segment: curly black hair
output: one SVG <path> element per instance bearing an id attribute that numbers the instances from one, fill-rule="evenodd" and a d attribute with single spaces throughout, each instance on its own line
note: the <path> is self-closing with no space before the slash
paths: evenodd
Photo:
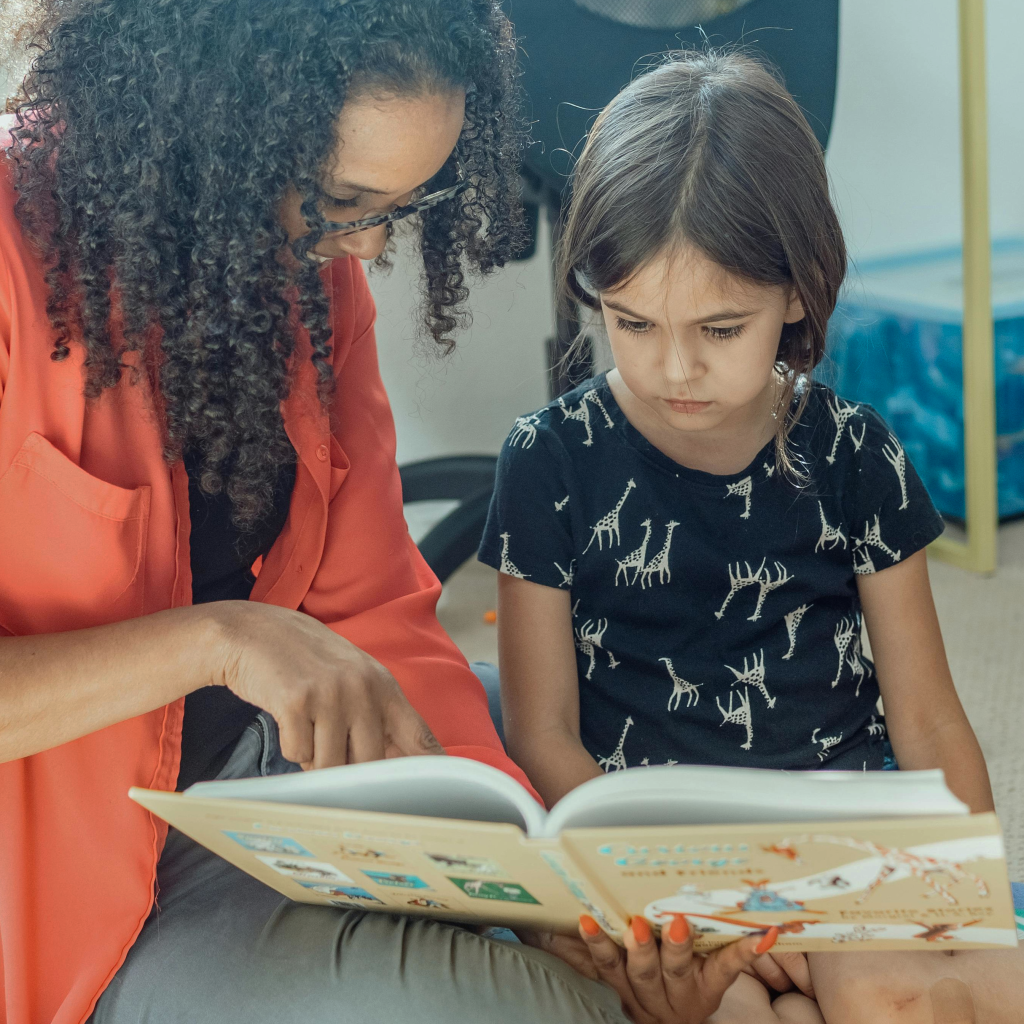
<path id="1" fill-rule="evenodd" d="M 58 333 L 53 359 L 65 359 L 76 341 L 85 346 L 85 391 L 93 399 L 121 381 L 125 351 L 137 351 L 161 392 L 165 416 L 165 457 L 173 463 L 187 447 L 199 452 L 203 491 L 228 493 L 236 527 L 251 531 L 269 510 L 279 469 L 296 458 L 283 427 L 279 405 L 288 393 L 296 321 L 309 333 L 323 407 L 330 405 L 332 384 L 330 312 L 316 263 L 305 255 L 322 237 L 321 168 L 336 144 L 334 126 L 350 87 L 414 94 L 424 88 L 465 87 L 467 115 L 457 148 L 473 185 L 459 197 L 419 216 L 425 282 L 424 325 L 445 352 L 466 317 L 466 271 L 485 273 L 507 262 L 523 238 L 516 174 L 522 144 L 513 32 L 496 0 L 41 0 L 35 58 L 18 104 L 13 148 L 18 215 L 26 233 L 46 257 L 50 318 Z M 280 260 L 288 238 L 278 219 L 278 204 L 290 184 L 298 188 L 310 233 L 291 246 L 297 261 Z"/>

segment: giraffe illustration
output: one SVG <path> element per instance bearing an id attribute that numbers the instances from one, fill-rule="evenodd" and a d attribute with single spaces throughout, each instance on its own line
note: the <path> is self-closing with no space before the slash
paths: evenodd
<path id="1" fill-rule="evenodd" d="M 855 452 L 859 452 L 864 442 L 867 424 L 865 422 L 862 426 L 861 434 L 859 440 L 856 436 L 852 425 L 848 427 L 848 431 L 852 442 L 853 442 Z"/>
<path id="2" fill-rule="evenodd" d="M 668 521 L 666 529 L 666 536 L 664 544 L 660 551 L 655 556 L 643 569 L 641 573 L 641 586 L 643 590 L 649 584 L 653 587 L 653 576 L 657 572 L 659 583 L 671 582 L 671 573 L 669 565 L 669 555 L 674 529 L 680 524 L 675 521 Z"/>
<path id="3" fill-rule="evenodd" d="M 815 548 L 815 553 L 829 544 L 829 550 L 833 550 L 841 542 L 845 550 L 848 545 L 847 538 L 839 527 L 834 528 L 829 525 L 826 519 L 822 502 L 819 500 L 819 508 L 822 531 Z"/>
<path id="4" fill-rule="evenodd" d="M 771 479 L 775 471 L 775 465 L 765 462 L 763 466 L 766 475 L 766 479 Z"/>
<path id="5" fill-rule="evenodd" d="M 752 747 L 753 734 L 749 695 L 749 690 L 745 688 L 743 695 L 732 689 L 729 694 L 729 705 L 728 710 L 723 707 L 718 696 L 716 696 L 716 703 L 723 718 L 720 727 L 727 723 L 745 726 L 747 741 L 741 745 L 741 749 L 749 751 Z M 738 698 L 739 702 L 737 708 L 733 708 L 733 696 Z"/>
<path id="6" fill-rule="evenodd" d="M 751 498 L 753 487 L 752 478 L 748 476 L 737 482 L 726 485 L 727 492 L 725 497 L 734 496 L 741 496 L 744 500 L 744 511 L 740 514 L 740 518 L 749 519 L 751 510 Z"/>
<path id="7" fill-rule="evenodd" d="M 596 656 L 595 648 L 601 648 L 604 634 L 608 626 L 608 619 L 598 619 L 596 624 L 589 618 L 580 629 L 575 630 L 575 645 L 585 656 L 589 657 L 589 666 L 584 678 L 590 681 L 595 666 Z"/>
<path id="8" fill-rule="evenodd" d="M 725 611 L 732 599 L 743 587 L 759 584 L 762 571 L 765 567 L 766 557 L 757 571 L 752 571 L 749 562 L 745 562 L 746 570 L 745 574 L 741 569 L 739 561 L 735 565 L 735 572 L 731 563 L 728 567 L 730 582 L 730 589 L 720 609 L 715 614 L 716 619 L 721 619 L 724 615 Z"/>
<path id="9" fill-rule="evenodd" d="M 569 502 L 570 497 L 571 496 L 567 494 L 563 500 L 554 502 L 555 510 L 560 512 L 565 509 Z"/>
<path id="10" fill-rule="evenodd" d="M 877 736 L 884 737 L 886 734 L 886 728 L 883 722 L 877 722 L 877 716 L 872 714 L 870 723 L 865 727 L 870 736 Z"/>
<path id="11" fill-rule="evenodd" d="M 812 605 L 805 604 L 784 616 L 785 623 L 789 640 L 789 647 L 786 654 L 782 655 L 782 660 L 791 660 L 795 650 L 797 630 L 804 616 Z"/>
<path id="12" fill-rule="evenodd" d="M 678 676 L 674 669 L 672 659 L 663 657 L 658 659 L 665 664 L 673 685 L 673 691 L 669 698 L 667 708 L 669 710 L 678 710 L 682 698 L 685 693 L 687 703 L 687 708 L 691 707 L 691 702 L 695 706 L 699 700 L 699 684 L 693 684 Z"/>
<path id="13" fill-rule="evenodd" d="M 628 767 L 623 753 L 626 736 L 630 727 L 633 723 L 631 716 L 625 719 L 625 724 L 616 749 L 608 758 L 598 758 L 598 764 L 606 773 L 612 771 L 624 770 Z"/>
<path id="14" fill-rule="evenodd" d="M 748 684 L 759 690 L 764 697 L 769 709 L 774 708 L 777 698 L 770 696 L 765 683 L 764 653 L 763 648 L 760 653 L 752 656 L 752 665 L 748 668 L 747 660 L 745 656 L 742 672 L 728 665 L 724 666 L 736 677 L 732 685 Z"/>
<path id="15" fill-rule="evenodd" d="M 582 400 L 578 406 L 571 410 L 566 406 L 563 397 L 558 397 L 558 403 L 563 413 L 563 423 L 569 420 L 579 421 L 584 425 L 586 432 L 586 437 L 582 444 L 588 447 L 593 445 L 593 433 L 590 422 L 589 408 L 586 400 Z"/>
<path id="16" fill-rule="evenodd" d="M 857 547 L 855 543 L 853 555 L 854 555 L 854 573 L 857 575 L 866 575 L 873 574 L 876 570 L 870 555 L 870 552 L 867 546 Z"/>
<path id="17" fill-rule="evenodd" d="M 515 578 L 522 579 L 528 578 L 528 574 L 522 574 L 511 561 L 508 554 L 510 534 L 506 532 L 500 535 L 502 542 L 502 549 L 500 567 L 499 571 L 504 574 Z"/>
<path id="18" fill-rule="evenodd" d="M 565 569 L 557 562 L 553 563 L 563 577 L 563 581 L 558 587 L 571 587 L 573 583 L 575 574 L 575 559 L 570 561 L 569 569 Z"/>
<path id="19" fill-rule="evenodd" d="M 764 566 L 759 576 L 758 583 L 760 590 L 753 615 L 748 617 L 748 621 L 755 621 L 759 619 L 764 602 L 769 593 L 789 582 L 792 578 L 787 569 L 779 562 L 774 562 L 777 577 L 773 579 L 771 570 Z"/>
<path id="20" fill-rule="evenodd" d="M 816 728 L 812 734 L 811 740 L 812 744 L 822 744 L 822 749 L 817 752 L 820 761 L 824 761 L 828 756 L 828 752 L 842 740 L 842 732 L 836 736 L 831 736 L 823 737 L 819 739 L 817 735 L 820 729 Z"/>
<path id="21" fill-rule="evenodd" d="M 597 390 L 592 388 L 583 395 L 581 401 L 584 403 L 589 402 L 597 406 L 601 413 L 605 421 L 606 429 L 614 429 L 614 422 L 608 413 L 603 403 Z"/>
<path id="22" fill-rule="evenodd" d="M 517 417 L 507 442 L 511 447 L 515 447 L 522 441 L 521 447 L 525 450 L 532 447 L 536 439 L 537 429 L 539 418 L 537 414 Z"/>
<path id="23" fill-rule="evenodd" d="M 645 536 L 640 546 L 623 560 L 617 560 L 617 569 L 615 577 L 615 585 L 618 585 L 620 574 L 624 576 L 627 586 L 636 581 L 645 564 L 646 552 L 652 531 L 651 520 L 646 518 L 641 524 L 645 529 Z M 636 570 L 631 582 L 629 578 L 628 572 L 631 568 Z"/>
<path id="24" fill-rule="evenodd" d="M 598 540 L 599 550 L 603 550 L 603 535 L 607 533 L 610 547 L 614 544 L 618 545 L 620 541 L 620 533 L 619 514 L 630 493 L 636 486 L 635 479 L 630 479 L 627 483 L 625 491 L 612 510 L 600 519 L 592 528 L 592 536 L 585 549 L 584 554 L 593 543 L 594 539 Z"/>
<path id="25" fill-rule="evenodd" d="M 834 643 L 838 653 L 838 667 L 836 676 L 831 684 L 833 689 L 837 686 L 841 678 L 843 669 L 846 662 L 848 650 L 855 637 L 857 625 L 855 620 L 844 616 L 837 624 L 834 637 Z"/>
<path id="26" fill-rule="evenodd" d="M 898 510 L 905 510 L 909 504 L 906 479 L 906 462 L 905 451 L 896 436 L 890 432 L 888 442 L 882 449 L 885 458 L 893 467 L 897 474 L 901 492 L 902 502 Z"/>
<path id="27" fill-rule="evenodd" d="M 875 514 L 873 526 L 865 521 L 865 534 L 863 538 L 854 539 L 855 546 L 859 547 L 869 545 L 883 551 L 894 562 L 900 561 L 901 555 L 900 550 L 894 551 L 881 539 L 879 515 Z"/>
<path id="28" fill-rule="evenodd" d="M 829 400 L 829 409 L 836 426 L 836 433 L 830 454 L 826 458 L 830 465 L 835 463 L 837 451 L 848 422 L 853 416 L 858 415 L 860 406 L 846 403 L 834 395 Z"/>
<path id="29" fill-rule="evenodd" d="M 855 698 L 859 697 L 859 692 L 862 684 L 866 676 L 866 667 L 862 659 L 861 642 L 860 636 L 855 634 L 850 648 L 850 652 L 846 659 L 846 664 L 851 670 L 852 675 L 857 681 L 855 693 Z"/>
<path id="30" fill-rule="evenodd" d="M 608 651 L 609 668 L 613 670 L 617 668 L 622 663 L 614 657 L 614 652 Z"/>

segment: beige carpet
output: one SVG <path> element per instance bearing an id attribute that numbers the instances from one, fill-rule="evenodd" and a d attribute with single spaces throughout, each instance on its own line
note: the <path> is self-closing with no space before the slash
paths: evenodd
<path id="1" fill-rule="evenodd" d="M 997 807 L 1006 837 L 1012 879 L 1024 881 L 1024 677 L 1020 671 L 1024 655 L 1024 521 L 1004 526 L 1000 533 L 1000 568 L 993 577 L 980 577 L 932 560 L 931 573 L 936 602 L 943 629 L 948 657 L 963 702 L 986 755 Z M 461 568 L 448 582 L 439 605 L 439 618 L 470 660 L 497 660 L 496 628 L 484 622 L 484 614 L 496 606 L 496 573 L 473 560 Z"/>

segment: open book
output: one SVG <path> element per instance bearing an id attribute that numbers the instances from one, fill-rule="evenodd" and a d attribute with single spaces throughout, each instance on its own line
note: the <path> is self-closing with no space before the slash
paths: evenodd
<path id="1" fill-rule="evenodd" d="M 456 757 L 411 757 L 272 777 L 198 783 L 182 794 L 132 788 L 130 797 L 221 856 L 295 901 L 575 933 L 580 912 L 589 913 L 617 939 L 633 914 L 642 913 L 657 926 L 684 913 L 703 951 L 776 924 L 779 950 L 984 948 L 1016 945 L 1013 909 L 998 819 L 992 814 L 973 815 L 947 788 L 941 771 L 859 772 L 786 772 L 724 767 L 668 766 L 618 772 L 588 781 L 546 813 L 517 782 L 492 767 Z"/>

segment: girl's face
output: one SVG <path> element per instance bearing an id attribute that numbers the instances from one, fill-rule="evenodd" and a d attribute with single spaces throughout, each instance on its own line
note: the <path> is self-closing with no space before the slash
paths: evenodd
<path id="1" fill-rule="evenodd" d="M 754 423 L 763 424 L 765 412 L 770 415 L 777 387 L 773 371 L 783 325 L 803 319 L 804 311 L 793 287 L 759 285 L 734 276 L 691 247 L 656 257 L 622 286 L 600 294 L 603 314 L 618 375 L 631 397 L 632 409 L 654 430 L 721 436 Z"/>
<path id="2" fill-rule="evenodd" d="M 409 202 L 415 190 L 435 176 L 449 159 L 462 131 L 465 109 L 465 94 L 461 89 L 411 95 L 375 95 L 365 91 L 346 100 L 336 127 L 338 144 L 326 167 L 321 187 L 331 198 L 320 206 L 326 221 L 348 222 L 388 212 Z M 353 255 L 363 260 L 373 260 L 383 252 L 388 238 L 385 225 L 349 234 L 326 235 L 311 252 L 325 259 Z M 297 190 L 290 188 L 281 205 L 281 220 L 291 242 L 308 233 Z"/>

